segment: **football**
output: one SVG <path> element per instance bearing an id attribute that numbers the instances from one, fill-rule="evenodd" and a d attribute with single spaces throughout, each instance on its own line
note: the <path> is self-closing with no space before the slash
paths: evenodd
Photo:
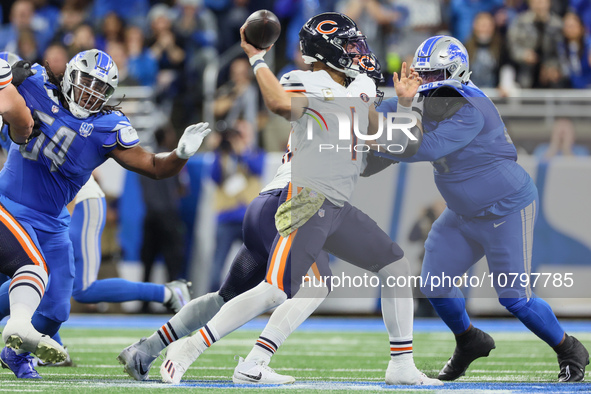
<path id="1" fill-rule="evenodd" d="M 281 32 L 281 26 L 277 16 L 268 10 L 260 10 L 251 14 L 246 20 L 245 33 L 246 41 L 258 49 L 266 49 L 276 42 Z"/>

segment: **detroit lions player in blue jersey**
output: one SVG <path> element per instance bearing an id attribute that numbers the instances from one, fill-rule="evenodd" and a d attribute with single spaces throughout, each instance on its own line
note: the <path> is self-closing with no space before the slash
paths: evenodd
<path id="1" fill-rule="evenodd" d="M 495 278 L 504 274 L 530 275 L 533 231 L 538 209 L 538 193 L 532 178 L 516 161 L 517 154 L 498 111 L 488 97 L 470 81 L 469 63 L 467 51 L 457 39 L 445 35 L 428 38 L 417 50 L 413 62 L 413 67 L 424 80 L 419 91 L 426 95 L 423 120 L 424 134 L 422 144 L 414 157 L 396 159 L 405 162 L 432 161 L 434 168 L 435 183 L 447 204 L 447 208 L 433 225 L 425 244 L 425 254 L 422 271 L 422 290 L 440 316 L 456 336 L 456 350 L 439 375 L 440 380 L 453 380 L 463 375 L 471 362 L 478 358 L 487 356 L 495 346 L 493 338 L 472 325 L 465 309 L 465 301 L 460 289 L 450 284 L 431 288 L 427 278 L 462 275 L 483 256 L 487 257 L 488 265 Z M 556 351 L 560 367 L 559 382 L 583 381 L 585 367 L 589 362 L 589 354 L 582 344 L 575 338 L 566 334 L 547 303 L 533 294 L 531 287 L 509 286 L 501 287 L 495 279 L 495 288 L 501 304 L 527 327 Z M 379 109 L 384 112 L 395 111 L 397 99 L 391 99 L 383 102 Z"/>
<path id="2" fill-rule="evenodd" d="M 125 115 L 105 105 L 117 86 L 119 70 L 109 55 L 99 50 L 89 50 L 78 54 L 67 63 L 65 75 L 60 83 L 50 71 L 39 65 L 32 66 L 37 72 L 19 85 L 19 91 L 31 111 L 41 122 L 41 134 L 26 144 L 11 146 L 6 164 L 0 173 L 0 201 L 13 216 L 18 219 L 42 253 L 51 272 L 51 280 L 44 297 L 33 317 L 33 324 L 38 331 L 51 336 L 56 334 L 61 324 L 68 319 L 74 276 L 74 261 L 72 247 L 68 232 L 70 217 L 66 206 L 88 180 L 92 171 L 110 157 L 127 169 L 158 179 L 175 175 L 197 150 L 204 138 L 210 131 L 206 122 L 186 127 L 177 147 L 173 152 L 153 154 L 140 147 L 137 133 Z M 17 355 L 5 347 L 0 357 L 18 377 L 30 377 L 32 367 L 27 355 Z M 7 301 L 8 286 L 6 282 L 0 289 L 0 317 L 8 314 Z M 22 374 L 24 364 L 29 365 L 29 370 Z"/>

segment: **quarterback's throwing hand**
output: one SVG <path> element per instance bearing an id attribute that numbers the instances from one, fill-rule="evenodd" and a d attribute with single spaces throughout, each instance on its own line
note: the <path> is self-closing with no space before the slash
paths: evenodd
<path id="1" fill-rule="evenodd" d="M 195 154 L 201 145 L 204 139 L 211 131 L 207 122 L 201 122 L 187 127 L 180 139 L 176 152 L 177 156 L 182 159 L 188 159 Z"/>
<path id="2" fill-rule="evenodd" d="M 422 83 L 422 78 L 420 78 L 418 73 L 412 68 L 410 68 L 410 74 L 407 76 L 407 66 L 406 62 L 403 62 L 399 80 L 398 75 L 395 71 L 393 78 L 394 85 L 400 104 L 406 107 L 410 107 L 412 103 L 413 99 Z"/>

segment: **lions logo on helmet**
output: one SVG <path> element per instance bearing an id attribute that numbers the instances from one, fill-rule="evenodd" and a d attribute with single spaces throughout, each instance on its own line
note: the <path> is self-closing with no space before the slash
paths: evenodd
<path id="1" fill-rule="evenodd" d="M 62 89 L 70 111 L 74 116 L 80 119 L 86 118 L 93 114 L 100 112 L 114 92 L 118 83 L 118 69 L 112 58 L 107 54 L 99 50 L 94 49 L 79 53 L 68 62 L 61 85 Z"/>
<path id="2" fill-rule="evenodd" d="M 469 57 L 466 49 L 460 41 L 453 37 L 447 36 L 435 36 L 426 40 L 420 45 L 415 54 L 413 61 L 412 66 L 419 74 L 425 84 L 428 83 L 450 79 L 458 81 L 462 83 L 467 83 L 470 77 L 469 64 Z"/>
<path id="3" fill-rule="evenodd" d="M 359 30 L 355 22 L 344 14 L 333 12 L 327 12 L 315 16 L 308 20 L 299 33 L 302 56 L 306 65 L 319 61 L 336 70 L 345 73 L 346 77 L 354 78 L 360 73 L 375 73 L 369 77 L 378 78 L 377 73 L 381 76 L 379 64 L 367 45 L 366 38 Z M 365 63 L 361 64 L 363 58 Z"/>

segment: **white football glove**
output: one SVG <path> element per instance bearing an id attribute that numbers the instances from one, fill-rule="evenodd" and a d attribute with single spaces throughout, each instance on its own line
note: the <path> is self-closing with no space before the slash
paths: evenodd
<path id="1" fill-rule="evenodd" d="M 195 154 L 201 145 L 204 139 L 211 131 L 207 122 L 201 122 L 187 127 L 180 139 L 176 152 L 177 156 L 182 159 L 188 159 Z"/>

